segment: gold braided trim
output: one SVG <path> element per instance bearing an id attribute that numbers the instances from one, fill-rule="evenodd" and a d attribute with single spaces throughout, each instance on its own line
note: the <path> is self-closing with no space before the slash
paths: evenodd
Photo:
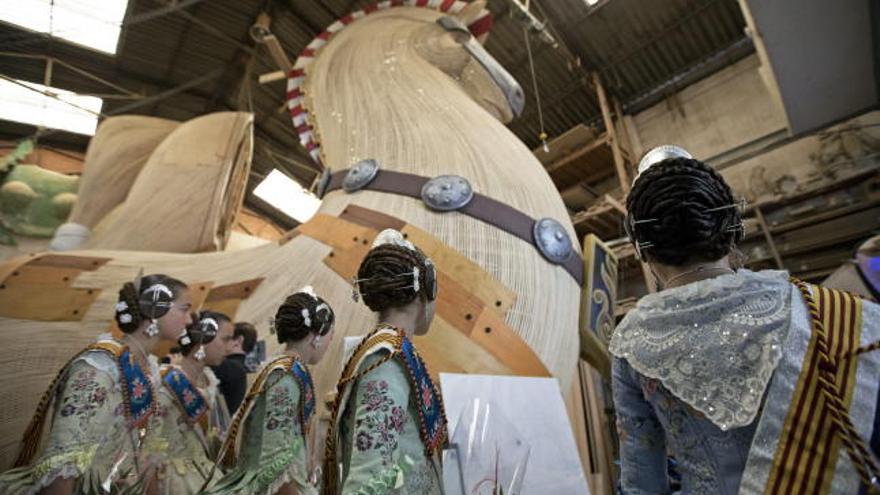
<path id="1" fill-rule="evenodd" d="M 41 443 L 45 422 L 50 405 L 59 385 L 74 361 L 88 352 L 98 350 L 109 353 L 116 361 L 125 349 L 125 345 L 112 341 L 100 341 L 90 345 L 70 358 L 59 371 L 44 393 L 29 423 L 22 436 L 20 452 L 13 467 L 29 466 Z"/>
<path id="2" fill-rule="evenodd" d="M 248 393 L 236 412 L 231 424 L 226 438 L 219 452 L 218 457 L 224 467 L 229 468 L 233 467 L 236 457 L 236 447 L 241 426 L 248 414 L 256 399 L 265 392 L 266 383 L 271 372 L 277 369 L 289 370 L 295 358 L 291 356 L 280 356 L 266 365 L 260 372 L 251 387 Z"/>
<path id="3" fill-rule="evenodd" d="M 846 449 L 862 482 L 871 487 L 871 480 L 880 473 L 876 462 L 852 423 L 848 410 L 854 391 L 857 362 L 847 358 L 857 352 L 861 326 L 861 299 L 844 292 L 813 286 L 813 291 L 805 282 L 792 278 L 792 282 L 799 289 L 808 308 L 811 320 L 812 334 L 805 356 L 803 365 L 768 479 L 765 494 L 799 493 L 808 494 L 825 494 L 830 490 L 841 445 Z"/>

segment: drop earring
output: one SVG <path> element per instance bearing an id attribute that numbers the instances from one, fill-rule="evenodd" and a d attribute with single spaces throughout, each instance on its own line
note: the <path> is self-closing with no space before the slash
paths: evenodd
<path id="1" fill-rule="evenodd" d="M 206 354 L 204 349 L 204 345 L 200 345 L 199 349 L 196 352 L 194 356 L 196 360 L 201 361 L 205 360 Z"/>
<path id="2" fill-rule="evenodd" d="M 311 343 L 311 346 L 316 349 L 319 347 L 320 343 L 320 336 L 318 336 L 314 338 Z"/>
<path id="3" fill-rule="evenodd" d="M 159 328 L 156 320 L 154 318 L 146 330 L 146 335 L 149 337 L 154 337 L 159 334 Z"/>

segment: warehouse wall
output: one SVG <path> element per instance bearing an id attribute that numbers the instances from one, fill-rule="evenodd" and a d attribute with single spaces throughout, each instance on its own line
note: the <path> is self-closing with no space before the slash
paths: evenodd
<path id="1" fill-rule="evenodd" d="M 784 114 L 773 98 L 760 73 L 760 63 L 756 55 L 752 55 L 685 89 L 665 101 L 629 118 L 630 136 L 636 156 L 659 144 L 677 144 L 721 170 L 738 194 L 753 200 L 763 196 L 785 195 L 813 188 L 835 171 L 875 166 L 880 162 L 877 153 L 880 148 L 880 112 L 870 112 L 817 133 L 794 139 L 788 137 Z"/>
<path id="2" fill-rule="evenodd" d="M 662 102 L 632 117 L 638 143 L 633 143 L 637 154 L 661 144 L 677 144 L 687 149 L 698 158 L 709 159 L 767 136 L 785 130 L 785 115 L 774 101 L 759 72 L 759 61 L 756 55 L 751 55 L 713 75 L 688 87 Z"/>

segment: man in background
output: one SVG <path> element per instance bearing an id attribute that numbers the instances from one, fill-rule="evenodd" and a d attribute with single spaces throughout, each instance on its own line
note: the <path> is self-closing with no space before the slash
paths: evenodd
<path id="1" fill-rule="evenodd" d="M 232 339 L 227 342 L 227 356 L 221 364 L 212 368 L 214 373 L 219 380 L 219 388 L 225 399 L 230 414 L 234 414 L 245 396 L 247 388 L 247 370 L 245 366 L 245 357 L 254 348 L 257 338 L 256 328 L 252 324 L 245 322 L 236 322 Z"/>

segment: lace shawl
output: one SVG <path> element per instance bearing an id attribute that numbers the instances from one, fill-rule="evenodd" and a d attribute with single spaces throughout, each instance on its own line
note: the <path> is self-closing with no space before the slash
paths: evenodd
<path id="1" fill-rule="evenodd" d="M 671 393 L 704 415 L 722 430 L 745 426 L 753 421 L 761 405 L 763 394 L 778 363 L 790 323 L 792 288 L 786 272 L 741 270 L 734 274 L 726 275 L 670 289 L 643 297 L 615 330 L 608 349 L 614 356 L 625 359 L 637 371 L 647 377 L 659 380 Z"/>

